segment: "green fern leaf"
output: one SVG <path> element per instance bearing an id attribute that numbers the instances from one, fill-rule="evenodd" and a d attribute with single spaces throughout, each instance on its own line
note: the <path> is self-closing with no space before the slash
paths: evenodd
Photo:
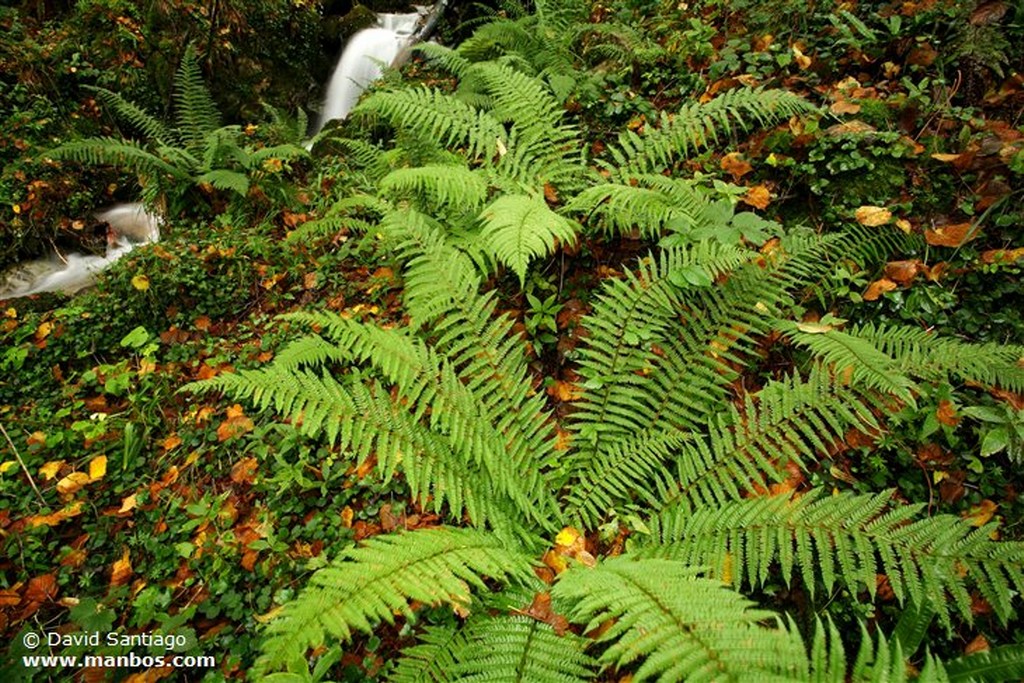
<path id="1" fill-rule="evenodd" d="M 530 262 L 535 258 L 544 257 L 555 251 L 555 239 L 564 244 L 574 242 L 576 235 L 573 223 L 551 211 L 542 199 L 523 196 L 507 195 L 499 198 L 486 207 L 480 216 L 483 226 L 480 238 L 483 245 L 518 276 L 521 287 L 525 282 L 525 274 Z"/>
<path id="2" fill-rule="evenodd" d="M 193 150 L 202 149 L 208 135 L 221 127 L 219 112 L 202 77 L 198 59 L 193 45 L 189 45 L 183 57 L 175 78 L 174 96 L 176 120 L 181 137 L 187 149 Z"/>
<path id="3" fill-rule="evenodd" d="M 410 600 L 429 605 L 451 604 L 465 608 L 471 604 L 471 587 L 487 591 L 484 577 L 500 582 L 529 581 L 532 576 L 530 556 L 492 535 L 469 529 L 439 528 L 369 539 L 360 547 L 345 551 L 336 562 L 314 574 L 310 584 L 296 600 L 287 604 L 282 615 L 267 626 L 261 655 L 256 664 L 257 672 L 263 673 L 281 666 L 291 658 L 326 642 L 328 637 L 349 640 L 357 629 L 369 633 L 380 620 L 393 624 L 396 614 L 411 615 Z"/>
<path id="4" fill-rule="evenodd" d="M 798 678 L 807 671 L 807 658 L 799 635 L 781 626 L 773 613 L 752 609 L 753 603 L 681 564 L 660 560 L 637 560 L 622 557 L 606 560 L 593 569 L 574 567 L 561 575 L 551 594 L 571 604 L 568 617 L 589 631 L 612 619 L 612 625 L 597 640 L 608 645 L 601 657 L 602 664 L 622 667 L 642 659 L 633 676 L 634 681 L 731 680 L 763 681 Z M 760 626 L 765 622 L 774 622 L 775 628 Z"/>

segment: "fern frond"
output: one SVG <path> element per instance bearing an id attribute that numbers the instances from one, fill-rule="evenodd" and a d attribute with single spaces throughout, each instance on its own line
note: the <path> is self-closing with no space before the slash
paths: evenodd
<path id="1" fill-rule="evenodd" d="M 1024 392 L 1024 347 L 997 343 L 975 344 L 935 335 L 926 330 L 904 326 L 866 324 L 847 329 L 849 335 L 866 341 L 895 360 L 901 372 L 913 375 L 925 380 L 941 380 L 953 377 L 961 380 L 978 382 L 987 386 L 997 386 L 1015 392 Z"/>
<path id="2" fill-rule="evenodd" d="M 842 683 L 871 682 L 904 683 L 910 681 L 912 673 L 907 658 L 912 654 L 905 650 L 899 640 L 889 641 L 881 631 L 873 638 L 861 623 L 860 630 L 860 643 L 853 661 L 849 662 L 843 646 L 843 638 L 833 622 L 829 620 L 824 625 L 819 619 L 810 648 L 811 674 L 806 680 L 816 683 Z M 919 683 L 947 683 L 949 679 L 942 663 L 930 654 L 926 654 L 923 662 L 913 679 Z"/>
<path id="3" fill-rule="evenodd" d="M 864 589 L 874 597 L 879 573 L 886 575 L 898 600 L 929 605 L 945 625 L 954 611 L 969 622 L 972 618 L 967 582 L 974 583 L 1003 620 L 1013 613 L 1013 594 L 1024 588 L 1024 543 L 993 542 L 985 532 L 950 514 L 914 521 L 923 505 L 909 505 L 890 508 L 892 492 L 875 495 L 844 494 L 828 497 L 813 492 L 801 496 L 783 495 L 725 502 L 718 509 L 679 506 L 662 513 L 652 526 L 659 545 L 649 545 L 649 553 L 694 565 L 711 566 L 714 576 L 730 578 L 738 585 L 759 586 L 778 575 L 788 583 L 797 568 L 809 592 L 820 581 L 830 592 L 837 581 L 844 581 L 854 593 Z"/>
<path id="4" fill-rule="evenodd" d="M 595 568 L 574 567 L 560 575 L 551 595 L 570 604 L 568 617 L 589 631 L 607 622 L 612 624 L 597 640 L 607 646 L 600 659 L 604 665 L 625 666 L 642 659 L 632 677 L 636 681 L 655 679 L 663 681 L 698 680 L 746 680 L 755 681 L 791 679 L 806 675 L 807 661 L 800 635 L 783 627 L 772 613 L 755 609 L 749 600 L 677 562 L 650 559 L 634 560 L 624 556 L 603 561 Z M 765 622 L 774 622 L 774 629 L 760 625 Z"/>
<path id="5" fill-rule="evenodd" d="M 845 383 L 852 383 L 892 394 L 911 405 L 915 404 L 913 391 L 916 387 L 913 380 L 901 373 L 897 361 L 866 340 L 846 333 L 827 325 L 806 324 L 789 321 L 778 321 L 776 327 L 795 344 L 809 349 L 816 357 L 832 366 L 836 375 Z"/>
<path id="6" fill-rule="evenodd" d="M 378 92 L 371 95 L 353 110 L 353 115 L 376 116 L 386 120 L 396 127 L 413 131 L 419 136 L 451 146 L 466 146 L 469 158 L 490 157 L 498 153 L 499 145 L 507 146 L 508 138 L 504 127 L 492 116 L 439 91 L 422 87 L 389 92 Z"/>
<path id="7" fill-rule="evenodd" d="M 815 109 L 806 100 L 785 90 L 733 89 L 704 104 L 696 103 L 686 105 L 674 114 L 663 113 L 656 127 L 648 127 L 642 135 L 629 130 L 620 135 L 616 146 L 609 148 L 610 160 L 604 165 L 617 177 L 632 173 L 655 173 L 672 166 L 674 162 L 716 142 L 735 128 L 746 131 L 755 126 L 766 126 Z"/>
<path id="8" fill-rule="evenodd" d="M 1007 645 L 961 657 L 945 663 L 945 668 L 951 683 L 959 683 L 969 681 L 982 681 L 994 683 L 1024 679 L 1024 645 Z"/>
<path id="9" fill-rule="evenodd" d="M 465 627 L 466 640 L 453 665 L 453 680 L 469 683 L 495 682 L 574 683 L 593 679 L 596 662 L 583 651 L 590 642 L 570 632 L 559 635 L 547 623 L 524 616 L 511 615 L 498 617 L 476 619 Z"/>
<path id="10" fill-rule="evenodd" d="M 137 105 L 129 101 L 119 94 L 103 88 L 90 86 L 85 86 L 87 90 L 94 92 L 100 101 L 114 116 L 135 129 L 147 140 L 167 145 L 172 145 L 178 142 L 175 135 L 164 124 Z"/>
<path id="11" fill-rule="evenodd" d="M 345 551 L 331 566 L 315 572 L 308 587 L 295 600 L 287 604 L 281 616 L 267 626 L 256 669 L 260 674 L 281 666 L 291 658 L 324 643 L 329 636 L 348 641 L 356 630 L 368 632 L 380 621 L 393 623 L 397 614 L 412 616 L 409 600 L 428 605 L 448 604 L 465 608 L 471 603 L 471 589 L 490 590 L 484 582 L 485 577 L 498 582 L 529 581 L 532 576 L 530 556 L 493 535 L 470 529 L 440 528 L 419 530 L 398 535 L 370 538 L 362 546 Z"/>
<path id="12" fill-rule="evenodd" d="M 487 184 L 482 175 L 463 166 L 453 165 L 430 165 L 411 168 L 397 169 L 380 180 L 379 187 L 380 194 L 396 196 L 418 195 L 426 199 L 426 207 L 438 207 L 450 205 L 456 208 L 471 211 L 478 211 L 486 199 L 488 190 Z"/>
<path id="13" fill-rule="evenodd" d="M 181 180 L 188 180 L 190 176 L 179 167 L 168 163 L 158 156 L 146 150 L 138 143 L 111 138 L 101 137 L 67 143 L 46 152 L 46 156 L 59 160 L 65 159 L 91 165 L 107 165 L 118 166 L 139 174 L 165 173 Z"/>
<path id="14" fill-rule="evenodd" d="M 670 222 L 680 220 L 695 224 L 703 207 L 695 195 L 692 202 L 684 204 L 656 189 L 625 184 L 606 183 L 590 187 L 575 196 L 565 208 L 566 212 L 581 213 L 602 219 L 605 225 L 614 233 L 628 234 L 635 229 L 639 230 L 641 237 L 652 238 L 660 236 Z"/>
<path id="15" fill-rule="evenodd" d="M 419 644 L 403 649 L 395 667 L 389 674 L 387 679 L 389 683 L 454 683 L 459 679 L 455 670 L 456 654 L 463 650 L 466 641 L 465 630 L 446 626 L 430 625 L 418 636 Z"/>
<path id="16" fill-rule="evenodd" d="M 247 195 L 249 190 L 249 178 L 244 174 L 239 172 L 222 169 L 217 169 L 203 174 L 195 178 L 195 183 L 200 184 L 207 183 L 218 189 L 227 190 L 234 192 L 243 197 Z"/>
<path id="17" fill-rule="evenodd" d="M 221 127 L 219 111 L 211 96 L 208 88 L 203 79 L 194 45 L 188 45 L 175 77 L 174 95 L 176 122 L 183 142 L 188 149 L 200 149 L 209 134 Z"/>
<path id="18" fill-rule="evenodd" d="M 503 195 L 490 204 L 480 215 L 483 227 L 480 237 L 481 243 L 501 262 L 507 266 L 518 276 L 521 287 L 525 282 L 526 270 L 533 259 L 547 256 L 554 251 L 557 241 L 563 244 L 571 243 L 575 240 L 576 232 L 572 223 L 567 219 L 553 212 L 541 198 L 522 195 Z"/>

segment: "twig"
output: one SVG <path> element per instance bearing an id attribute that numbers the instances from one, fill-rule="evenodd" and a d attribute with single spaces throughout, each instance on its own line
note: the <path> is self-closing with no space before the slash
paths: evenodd
<path id="1" fill-rule="evenodd" d="M 47 504 L 45 499 L 34 481 L 30 472 L 2 423 L 0 423 L 0 430 L 8 443 L 25 474 L 32 488 L 44 506 Z"/>

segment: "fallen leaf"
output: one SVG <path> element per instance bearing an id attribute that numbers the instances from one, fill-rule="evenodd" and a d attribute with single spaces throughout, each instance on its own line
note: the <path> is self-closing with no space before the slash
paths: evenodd
<path id="1" fill-rule="evenodd" d="M 253 430 L 255 426 L 251 418 L 244 415 L 244 410 L 238 403 L 227 409 L 227 419 L 219 425 L 217 431 L 218 441 L 223 442 L 233 438 L 239 437 Z"/>
<path id="2" fill-rule="evenodd" d="M 738 181 L 745 175 L 753 171 L 752 165 L 742 159 L 742 155 L 736 152 L 732 152 L 723 156 L 721 160 L 720 165 L 723 170 L 731 175 L 734 181 Z"/>
<path id="3" fill-rule="evenodd" d="M 30 528 L 41 526 L 51 527 L 59 524 L 82 513 L 83 501 L 77 501 L 56 512 L 48 515 L 39 515 L 31 517 L 26 521 Z"/>
<path id="4" fill-rule="evenodd" d="M 56 487 L 58 492 L 62 495 L 72 495 L 91 481 L 89 475 L 83 472 L 72 472 L 57 483 Z"/>
<path id="5" fill-rule="evenodd" d="M 886 278 L 872 282 L 868 287 L 862 298 L 867 301 L 877 301 L 884 293 L 895 290 L 898 286 L 896 282 Z"/>
<path id="6" fill-rule="evenodd" d="M 954 405 L 949 400 L 941 400 L 937 408 L 936 413 L 937 420 L 942 424 L 947 426 L 954 427 L 958 425 L 960 421 L 960 417 L 956 415 L 956 410 Z"/>
<path id="7" fill-rule="evenodd" d="M 255 480 L 258 463 L 256 459 L 252 457 L 248 457 L 236 462 L 232 467 L 230 477 L 232 482 L 240 484 L 243 483 L 251 485 Z"/>
<path id="8" fill-rule="evenodd" d="M 31 578 L 26 587 L 24 595 L 24 599 L 33 603 L 41 603 L 50 600 L 56 596 L 58 592 L 58 583 L 55 575 L 49 573 Z"/>
<path id="9" fill-rule="evenodd" d="M 570 402 L 579 400 L 583 396 L 583 391 L 579 386 L 572 383 L 560 380 L 556 380 L 549 385 L 547 389 L 548 394 L 559 401 L 564 402 Z"/>
<path id="10" fill-rule="evenodd" d="M 861 106 L 853 102 L 843 99 L 841 99 L 833 103 L 829 108 L 830 113 L 837 115 L 851 114 L 849 115 L 858 114 L 861 110 Z"/>
<path id="11" fill-rule="evenodd" d="M 805 55 L 799 46 L 793 45 L 791 49 L 796 63 L 801 70 L 806 70 L 811 66 L 813 59 Z"/>
<path id="12" fill-rule="evenodd" d="M 100 455 L 91 460 L 89 464 L 89 477 L 90 481 L 96 481 L 103 478 L 105 476 L 107 468 L 107 457 L 104 455 Z"/>
<path id="13" fill-rule="evenodd" d="M 173 449 L 182 444 L 182 439 L 176 434 L 172 434 L 163 440 L 162 445 L 165 451 L 169 451 Z"/>
<path id="14" fill-rule="evenodd" d="M 40 341 L 46 338 L 52 332 L 53 328 L 53 324 L 49 322 L 42 322 L 37 328 L 35 332 L 35 339 Z"/>
<path id="15" fill-rule="evenodd" d="M 137 505 L 137 497 L 135 493 L 124 498 L 118 512 L 120 514 L 126 513 L 131 511 L 135 509 Z"/>
<path id="16" fill-rule="evenodd" d="M 928 244 L 934 246 L 958 247 L 977 236 L 980 231 L 973 229 L 971 223 L 967 222 L 942 226 L 931 229 L 925 230 L 925 239 Z"/>
<path id="17" fill-rule="evenodd" d="M 131 577 L 133 573 L 130 557 L 130 551 L 126 548 L 123 552 L 122 557 L 114 562 L 111 569 L 111 575 L 110 586 L 116 586 L 125 585 Z"/>
<path id="18" fill-rule="evenodd" d="M 933 159 L 944 162 L 955 162 L 960 158 L 961 154 L 940 153 L 936 153 L 931 155 Z"/>
<path id="19" fill-rule="evenodd" d="M 151 285 L 149 279 L 146 275 L 141 274 L 131 277 L 131 283 L 132 287 L 140 291 L 147 291 Z"/>
<path id="20" fill-rule="evenodd" d="M 901 260 L 887 263 L 884 269 L 885 276 L 898 284 L 906 286 L 913 282 L 920 271 L 921 262 L 914 260 Z"/>
<path id="21" fill-rule="evenodd" d="M 970 655 L 982 652 L 987 652 L 990 650 L 990 646 L 987 640 L 983 635 L 979 634 L 969 643 L 967 645 L 964 650 L 964 655 Z"/>
<path id="22" fill-rule="evenodd" d="M 39 468 L 39 474 L 47 481 L 53 479 L 61 468 L 65 463 L 64 459 L 59 461 L 49 461 Z"/>
<path id="23" fill-rule="evenodd" d="M 862 225 L 869 227 L 875 227 L 887 224 L 892 218 L 892 214 L 889 210 L 882 207 L 872 206 L 861 206 L 855 212 L 855 219 Z"/>
<path id="24" fill-rule="evenodd" d="M 771 196 L 768 188 L 763 185 L 758 185 L 749 188 L 746 194 L 741 197 L 741 201 L 758 209 L 764 209 L 771 203 Z"/>
<path id="25" fill-rule="evenodd" d="M 211 324 L 211 319 L 205 315 L 201 315 L 194 320 L 194 325 L 198 330 L 205 331 L 209 331 Z"/>
<path id="26" fill-rule="evenodd" d="M 972 526 L 977 527 L 983 526 L 991 520 L 999 506 L 989 499 L 984 499 L 978 505 L 974 506 L 963 514 L 963 518 Z"/>

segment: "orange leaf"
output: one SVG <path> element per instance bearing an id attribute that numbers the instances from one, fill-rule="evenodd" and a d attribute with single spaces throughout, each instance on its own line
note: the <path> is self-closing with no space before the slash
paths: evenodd
<path id="1" fill-rule="evenodd" d="M 227 419 L 217 428 L 217 435 L 220 442 L 239 437 L 253 430 L 255 426 L 253 421 L 245 415 L 243 409 L 238 403 L 227 409 Z"/>
<path id="2" fill-rule="evenodd" d="M 978 505 L 974 506 L 968 511 L 963 514 L 963 518 L 972 526 L 976 527 L 980 527 L 988 523 L 992 519 L 999 505 L 988 499 L 984 499 Z"/>
<path id="3" fill-rule="evenodd" d="M 579 400 L 583 394 L 583 390 L 578 386 L 570 382 L 559 380 L 555 380 L 547 389 L 547 393 L 554 398 L 562 402 L 570 402 Z"/>
<path id="4" fill-rule="evenodd" d="M 972 230 L 972 225 L 970 222 L 942 226 L 934 229 L 925 230 L 925 240 L 930 245 L 935 246 L 958 247 L 977 236 L 978 230 Z"/>
<path id="5" fill-rule="evenodd" d="M 916 277 L 922 264 L 920 261 L 912 260 L 904 260 L 890 262 L 886 264 L 884 272 L 886 277 L 901 285 L 909 285 Z"/>
<path id="6" fill-rule="evenodd" d="M 54 513 L 47 515 L 39 515 L 28 518 L 27 523 L 30 528 L 34 527 L 43 526 L 51 527 L 61 523 L 66 520 L 81 514 L 83 504 L 80 500 L 73 503 Z"/>
<path id="7" fill-rule="evenodd" d="M 173 449 L 182 444 L 182 439 L 176 434 L 172 434 L 163 440 L 162 445 L 165 451 L 169 451 Z"/>
<path id="8" fill-rule="evenodd" d="M 239 483 L 252 484 L 255 480 L 256 472 L 258 468 L 258 463 L 255 458 L 249 457 L 237 462 L 233 465 L 230 476 L 231 480 L 235 483 Z"/>
<path id="9" fill-rule="evenodd" d="M 209 317 L 205 315 L 201 315 L 195 319 L 194 326 L 199 330 L 204 331 L 208 331 L 211 326 L 211 321 Z"/>
<path id="10" fill-rule="evenodd" d="M 800 47 L 794 45 L 791 49 L 798 67 L 802 70 L 808 69 L 812 63 L 812 59 L 803 53 Z"/>
<path id="11" fill-rule="evenodd" d="M 960 154 L 937 153 L 930 155 L 933 159 L 944 162 L 952 162 L 956 161 L 960 158 Z"/>
<path id="12" fill-rule="evenodd" d="M 842 99 L 831 105 L 829 109 L 831 113 L 835 115 L 852 114 L 858 114 L 861 110 L 861 105 Z"/>
<path id="13" fill-rule="evenodd" d="M 898 285 L 885 277 L 870 284 L 863 296 L 864 300 L 869 301 L 873 301 L 878 300 L 884 293 L 897 289 Z"/>
<path id="14" fill-rule="evenodd" d="M 731 175 L 734 181 L 738 181 L 745 175 L 753 171 L 753 167 L 749 163 L 742 159 L 742 155 L 736 152 L 732 152 L 722 157 L 720 164 L 722 169 Z"/>
<path id="15" fill-rule="evenodd" d="M 949 400 L 941 400 L 936 411 L 936 417 L 940 423 L 952 427 L 958 426 L 961 418 L 957 416 L 955 407 Z"/>
<path id="16" fill-rule="evenodd" d="M 58 592 L 58 585 L 57 580 L 54 574 L 45 574 L 33 578 L 29 580 L 24 595 L 25 600 L 36 603 L 41 603 L 49 600 L 55 597 Z"/>
<path id="17" fill-rule="evenodd" d="M 771 201 L 771 196 L 768 188 L 763 185 L 758 185 L 749 188 L 746 194 L 741 197 L 741 201 L 758 209 L 765 209 Z"/>
<path id="18" fill-rule="evenodd" d="M 868 227 L 875 227 L 887 224 L 892 218 L 892 213 L 888 210 L 882 207 L 870 206 L 861 206 L 855 212 L 855 218 L 857 222 Z"/>
<path id="19" fill-rule="evenodd" d="M 112 564 L 110 586 L 116 586 L 125 585 L 131 577 L 133 573 L 130 557 L 130 551 L 126 548 L 123 552 L 122 557 Z"/>
<path id="20" fill-rule="evenodd" d="M 971 655 L 980 652 L 987 652 L 990 650 L 990 646 L 987 640 L 984 636 L 980 634 L 972 640 L 964 649 L 964 655 Z"/>

